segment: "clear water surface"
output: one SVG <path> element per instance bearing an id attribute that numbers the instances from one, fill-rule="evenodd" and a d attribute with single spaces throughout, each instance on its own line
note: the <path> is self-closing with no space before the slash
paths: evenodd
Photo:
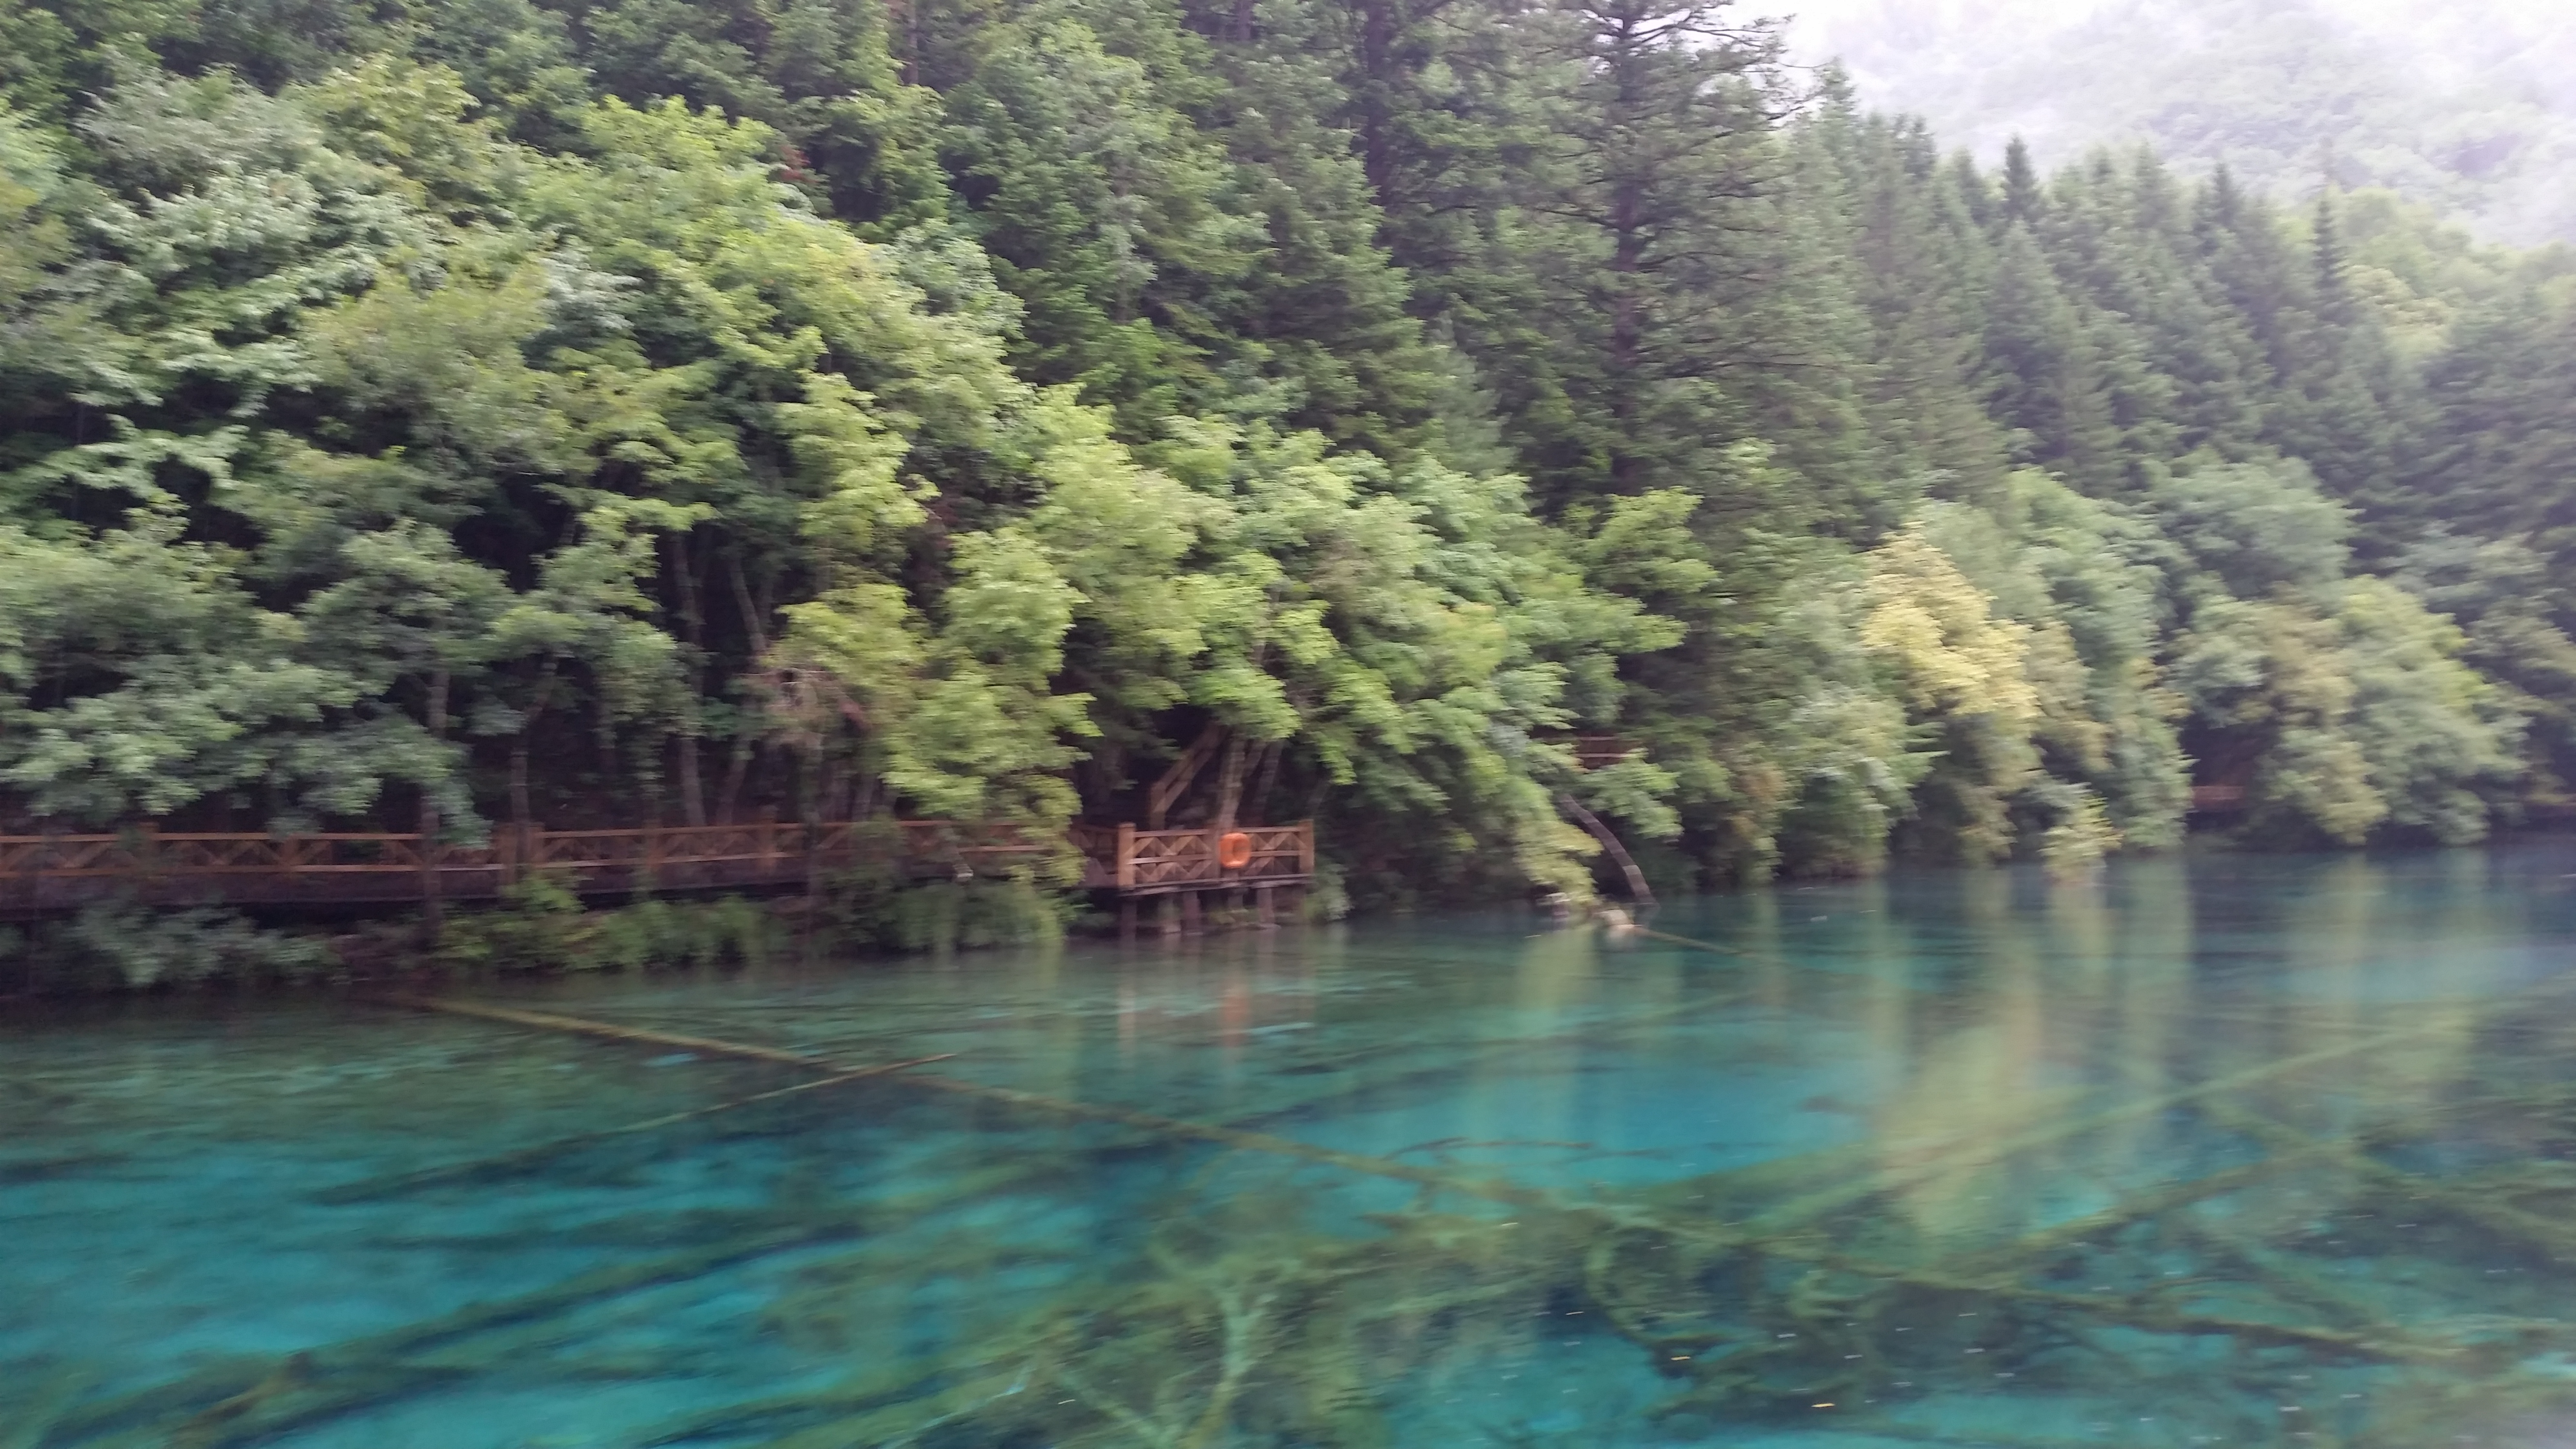
<path id="1" fill-rule="evenodd" d="M 2372 859 L 2131 861 L 2080 889 L 2021 873 L 1935 874 L 1682 903 L 1625 941 L 1508 912 L 936 961 L 476 989 L 483 1001 L 811 1053 L 811 1069 L 318 997 L 25 1012 L 0 1027 L 0 1445 L 414 1449 L 670 1445 L 944 1449 L 2034 1445 L 2570 1446 L 2576 1427 L 2576 847 L 2545 845 Z M 893 1076 L 781 1093 L 835 1070 L 953 1052 Z"/>

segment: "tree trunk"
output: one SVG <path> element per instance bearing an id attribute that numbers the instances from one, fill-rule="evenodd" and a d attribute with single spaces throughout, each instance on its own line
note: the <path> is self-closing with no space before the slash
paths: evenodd
<path id="1" fill-rule="evenodd" d="M 736 823 L 738 802 L 752 756 L 753 744 L 748 734 L 737 734 L 725 779 L 719 794 L 717 819 L 720 824 L 729 826 Z"/>
<path id="2" fill-rule="evenodd" d="M 675 742 L 675 765 L 685 823 L 694 827 L 707 824 L 707 810 L 699 759 L 700 705 L 704 697 L 707 655 L 701 595 L 685 534 L 671 534 L 673 569 L 678 589 L 684 637 L 694 655 L 688 682 L 688 705 Z"/>
<path id="3" fill-rule="evenodd" d="M 823 892 L 819 849 L 821 800 L 828 783 L 818 748 L 801 754 L 798 778 L 803 840 L 807 906 L 806 919 L 809 931 L 818 918 Z"/>
<path id="4" fill-rule="evenodd" d="M 529 780 L 530 748 L 527 734 L 523 731 L 513 743 L 509 762 L 510 775 L 509 784 L 511 819 L 514 845 L 513 856 L 517 866 L 513 876 L 523 876 L 528 869 L 533 827 Z"/>
<path id="5" fill-rule="evenodd" d="M 1228 732 L 1222 723 L 1211 719 L 1194 742 L 1149 789 L 1147 801 L 1147 829 L 1163 829 L 1169 809 L 1181 799 Z"/>
<path id="6" fill-rule="evenodd" d="M 769 646 L 765 626 L 766 611 L 756 601 L 738 552 L 728 552 L 726 559 L 728 578 L 754 660 L 758 661 L 766 656 Z M 719 819 L 729 825 L 735 822 L 739 798 L 756 747 L 748 733 L 737 733 L 719 803 Z"/>
<path id="7" fill-rule="evenodd" d="M 439 945 L 443 927 L 443 915 L 438 867 L 439 848 L 437 838 L 441 828 L 435 783 L 426 780 L 422 783 L 419 814 L 419 847 L 422 876 L 424 946 L 433 950 Z M 426 725 L 434 741 L 443 741 L 446 730 L 450 680 L 448 671 L 442 667 L 433 672 L 429 690 Z"/>
<path id="8" fill-rule="evenodd" d="M 530 759 L 533 732 L 550 700 L 556 677 L 557 661 L 550 657 L 545 663 L 520 730 L 513 743 L 510 760 L 510 805 L 519 875 L 525 876 L 530 867 L 535 826 L 530 795 Z"/>
<path id="9" fill-rule="evenodd" d="M 1610 409 L 1616 426 L 1612 434 L 1611 481 L 1615 490 L 1624 493 L 1638 490 L 1642 462 L 1630 445 L 1634 439 L 1645 327 L 1642 268 L 1648 243 L 1645 218 L 1652 179 L 1620 166 L 1623 160 L 1633 167 L 1635 159 L 1613 157 L 1610 164 L 1625 171 L 1612 181 L 1608 225 L 1613 238 L 1609 267 L 1612 292 L 1608 358 Z M 1617 93 L 1610 120 L 1615 134 L 1632 134 L 1644 109 L 1637 73 L 1642 63 L 1631 28 L 1623 24 L 1614 33 L 1608 67 L 1617 78 Z"/>
<path id="10" fill-rule="evenodd" d="M 1569 794 L 1559 794 L 1558 799 L 1562 807 L 1600 843 L 1624 872 L 1634 903 L 1641 906 L 1655 905 L 1655 898 L 1641 871 L 1619 840 L 1597 816 Z"/>
<path id="11" fill-rule="evenodd" d="M 756 601 L 738 553 L 729 553 L 727 559 L 730 582 L 754 657 L 767 654 L 768 645 L 765 629 L 766 610 Z"/>
<path id="12" fill-rule="evenodd" d="M 1259 762 L 1253 773 L 1253 783 L 1244 800 L 1244 816 L 1257 825 L 1268 822 L 1267 801 L 1274 785 L 1280 757 L 1284 752 L 1285 740 L 1269 741 L 1262 746 Z"/>
<path id="13" fill-rule="evenodd" d="M 1397 0 L 1362 0 L 1358 40 L 1361 151 L 1365 176 L 1381 209 L 1394 211 L 1397 157 L 1393 97 L 1393 48 L 1398 23 L 1396 13 Z"/>
<path id="14" fill-rule="evenodd" d="M 1214 827 L 1219 832 L 1233 831 L 1240 805 L 1247 764 L 1245 738 L 1239 731 L 1229 735 L 1220 769 Z"/>
<path id="15" fill-rule="evenodd" d="M 613 789 L 621 772 L 615 719 L 603 697 L 598 703 L 596 714 L 595 742 L 598 753 L 598 764 L 603 780 L 603 788 Z"/>
<path id="16" fill-rule="evenodd" d="M 704 826 L 708 821 L 699 761 L 699 741 L 693 732 L 685 730 L 674 735 L 675 765 L 685 824 L 693 827 Z"/>

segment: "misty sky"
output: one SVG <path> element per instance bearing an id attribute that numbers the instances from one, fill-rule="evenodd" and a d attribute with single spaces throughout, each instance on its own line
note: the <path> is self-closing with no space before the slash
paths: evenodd
<path id="1" fill-rule="evenodd" d="M 1793 42 L 1803 59 L 1888 54 L 1896 45 L 1930 43 L 1944 51 L 1989 44 L 2024 51 L 2130 0 L 1802 0 L 1802 4 L 1749 2 L 1745 10 L 1789 16 Z M 2424 47 L 2418 58 L 2458 74 L 2517 58 L 2558 60 L 2576 51 L 2576 5 L 2559 0 L 2306 0 L 2308 6 L 2371 38 Z"/>
<path id="2" fill-rule="evenodd" d="M 2187 171 L 2225 164 L 2242 179 L 2280 195 L 2312 191 L 2331 170 L 2340 186 L 2385 186 L 2439 208 L 2498 240 L 2576 240 L 2576 0 L 1867 0 L 1738 0 L 1740 15 L 1786 15 L 1794 60 L 1843 62 L 1867 107 L 1924 116 L 1942 142 L 1993 160 L 2015 135 L 2028 140 L 2044 166 L 2069 164 L 2093 148 L 2146 142 Z"/>

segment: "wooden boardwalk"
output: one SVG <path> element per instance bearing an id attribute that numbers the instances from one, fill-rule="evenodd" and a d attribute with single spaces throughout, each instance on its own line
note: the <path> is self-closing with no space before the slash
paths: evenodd
<path id="1" fill-rule="evenodd" d="M 1072 841 L 1085 857 L 1086 885 L 1115 890 L 1123 897 L 1143 897 L 1213 889 L 1258 888 L 1309 884 L 1315 871 L 1314 833 L 1310 822 L 1274 827 L 1237 827 L 1247 839 L 1248 857 L 1240 867 L 1229 868 L 1220 863 L 1221 845 L 1226 833 L 1213 829 L 1142 830 L 1132 826 L 1073 826 Z"/>
<path id="2" fill-rule="evenodd" d="M 417 834 L 364 832 L 291 835 L 162 832 L 147 828 L 113 834 L 0 836 L 0 916 L 24 918 L 114 899 L 165 905 L 341 905 L 492 899 L 523 878 L 540 875 L 580 894 L 791 886 L 872 861 L 889 861 L 905 875 L 921 878 L 997 873 L 1068 846 L 1081 854 L 1083 888 L 1130 896 L 1305 885 L 1315 872 L 1312 824 L 1245 828 L 1250 858 L 1235 868 L 1221 864 L 1222 833 L 1205 829 L 1156 830 L 1076 824 L 1062 845 L 1008 829 L 979 829 L 942 821 L 799 823 L 764 821 L 742 825 L 558 831 L 497 827 L 488 845 L 430 844 Z"/>

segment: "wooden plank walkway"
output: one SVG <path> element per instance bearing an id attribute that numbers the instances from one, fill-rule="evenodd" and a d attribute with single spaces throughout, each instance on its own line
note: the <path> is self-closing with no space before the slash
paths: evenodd
<path id="1" fill-rule="evenodd" d="M 1016 862 L 1062 848 L 1009 828 L 985 829 L 938 821 L 800 823 L 761 821 L 742 825 L 556 831 L 496 827 L 488 845 L 424 844 L 419 834 L 366 832 L 293 835 L 164 832 L 146 828 L 111 834 L 0 836 L 0 918 L 43 915 L 113 898 L 168 905 L 396 904 L 415 901 L 492 899 L 521 879 L 538 874 L 580 894 L 790 886 L 873 859 L 888 860 L 914 878 L 998 873 Z M 1312 823 L 1291 826 L 1242 828 L 1252 845 L 1248 862 L 1230 869 L 1219 863 L 1221 832 L 1203 829 L 1144 831 L 1128 826 L 1074 825 L 1067 842 L 1083 854 L 1083 887 L 1132 895 L 1305 884 L 1314 876 Z"/>

